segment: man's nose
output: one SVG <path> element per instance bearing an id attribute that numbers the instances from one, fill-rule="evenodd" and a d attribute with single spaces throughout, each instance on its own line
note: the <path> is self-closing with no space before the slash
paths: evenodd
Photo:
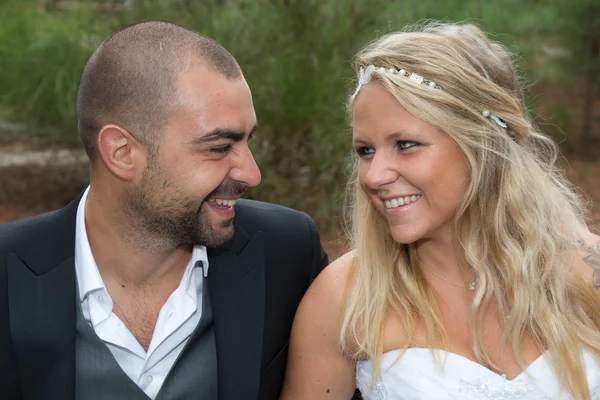
<path id="1" fill-rule="evenodd" d="M 257 186 L 261 181 L 261 173 L 250 150 L 247 146 L 238 156 L 235 161 L 235 164 L 230 172 L 230 177 L 236 181 L 246 183 L 250 187 Z"/>

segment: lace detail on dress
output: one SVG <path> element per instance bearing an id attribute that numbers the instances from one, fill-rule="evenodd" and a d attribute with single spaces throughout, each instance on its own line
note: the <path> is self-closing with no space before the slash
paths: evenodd
<path id="1" fill-rule="evenodd" d="M 502 400 L 508 399 L 527 400 L 573 400 L 557 381 L 555 375 L 544 354 L 533 362 L 519 375 L 512 380 L 497 374 L 475 362 L 456 354 L 446 352 L 446 360 L 442 369 L 432 356 L 429 349 L 413 348 L 405 351 L 403 356 L 398 360 L 399 350 L 387 352 L 382 355 L 381 371 L 373 382 L 374 364 L 369 360 L 361 360 L 356 362 L 356 383 L 365 400 L 400 400 L 404 399 L 421 400 Z M 592 400 L 600 400 L 600 365 L 587 351 L 583 351 L 583 360 Z"/>
<path id="2" fill-rule="evenodd" d="M 370 396 L 369 399 L 378 400 L 388 400 L 388 392 L 387 387 L 384 383 L 381 373 L 377 375 L 374 385 L 371 388 L 372 376 L 372 372 L 369 368 L 365 368 L 365 365 L 362 363 L 358 363 L 357 368 L 357 387 L 362 388 L 367 388 L 371 389 Z"/>
<path id="3" fill-rule="evenodd" d="M 372 394 L 373 394 L 374 398 L 374 399 L 381 400 L 386 400 L 387 398 L 387 387 L 383 382 L 381 375 L 378 375 L 376 379 Z"/>
<path id="4" fill-rule="evenodd" d="M 502 381 L 493 384 L 487 379 L 477 379 L 473 381 L 468 381 L 461 379 L 458 387 L 453 394 L 465 399 L 507 400 L 518 398 L 536 389 L 535 385 L 527 381 L 510 381 L 506 379 L 506 375 L 502 375 Z"/>

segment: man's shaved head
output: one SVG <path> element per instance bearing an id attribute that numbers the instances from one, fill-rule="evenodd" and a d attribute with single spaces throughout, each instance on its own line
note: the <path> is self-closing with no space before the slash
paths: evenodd
<path id="1" fill-rule="evenodd" d="M 166 122 L 170 114 L 177 106 L 177 80 L 179 73 L 193 65 L 201 66 L 223 74 L 226 78 L 231 80 L 242 76 L 241 69 L 232 55 L 215 41 L 195 31 L 165 21 L 149 21 L 132 25 L 112 34 L 102 43 L 89 60 L 83 72 L 78 95 L 78 129 L 85 149 L 94 164 L 98 154 L 96 139 L 99 132 L 106 124 L 115 124 L 127 130 L 149 148 L 153 147 L 157 135 Z"/>

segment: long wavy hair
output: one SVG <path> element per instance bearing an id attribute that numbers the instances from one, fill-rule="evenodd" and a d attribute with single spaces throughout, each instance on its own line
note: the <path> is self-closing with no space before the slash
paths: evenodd
<path id="1" fill-rule="evenodd" d="M 591 399 L 580 349 L 587 349 L 600 363 L 600 305 L 591 283 L 570 275 L 566 254 L 585 227 L 585 208 L 556 164 L 559 155 L 555 142 L 536 128 L 528 114 L 511 54 L 500 44 L 490 39 L 476 25 L 429 22 L 409 31 L 389 34 L 369 45 L 356 55 L 355 70 L 368 66 L 402 69 L 419 74 L 443 88 L 439 91 L 394 74 L 373 72 L 371 80 L 380 84 L 410 113 L 445 132 L 463 151 L 470 169 L 470 181 L 453 219 L 453 229 L 465 273 L 476 277 L 476 289 L 469 313 L 469 325 L 474 355 L 481 364 L 495 366 L 482 338 L 483 315 L 490 305 L 496 305 L 503 330 L 502 346 L 510 346 L 520 367 L 526 368 L 520 347 L 526 334 L 532 337 L 540 349 L 546 349 L 551 364 L 561 385 L 576 399 Z M 407 337 L 406 350 L 414 340 L 417 324 L 424 328 L 428 347 L 448 349 L 448 340 L 434 296 L 419 266 L 415 246 L 399 244 L 393 240 L 389 226 L 360 187 L 355 157 L 353 175 L 349 184 L 350 201 L 347 208 L 350 243 L 356 250 L 347 291 L 340 338 L 342 347 L 351 358 L 372 358 L 378 373 L 383 349 L 383 332 L 386 318 L 391 312 L 401 315 Z M 487 109 L 509 125 L 506 131 L 481 114 Z"/>

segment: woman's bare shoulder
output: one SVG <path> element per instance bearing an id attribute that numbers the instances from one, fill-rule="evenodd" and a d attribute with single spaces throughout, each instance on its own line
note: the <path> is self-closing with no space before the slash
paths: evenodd
<path id="1" fill-rule="evenodd" d="M 347 287 L 355 257 L 356 250 L 352 250 L 338 258 L 326 267 L 317 277 L 307 292 L 308 297 L 314 296 L 318 297 L 321 301 L 325 300 L 332 301 L 337 305 L 341 304 L 345 292 Z"/>
<path id="2" fill-rule="evenodd" d="M 354 262 L 356 255 L 356 250 L 351 250 L 338 258 L 331 263 L 328 267 L 332 267 L 335 269 L 341 270 L 345 270 L 349 269 Z"/>

